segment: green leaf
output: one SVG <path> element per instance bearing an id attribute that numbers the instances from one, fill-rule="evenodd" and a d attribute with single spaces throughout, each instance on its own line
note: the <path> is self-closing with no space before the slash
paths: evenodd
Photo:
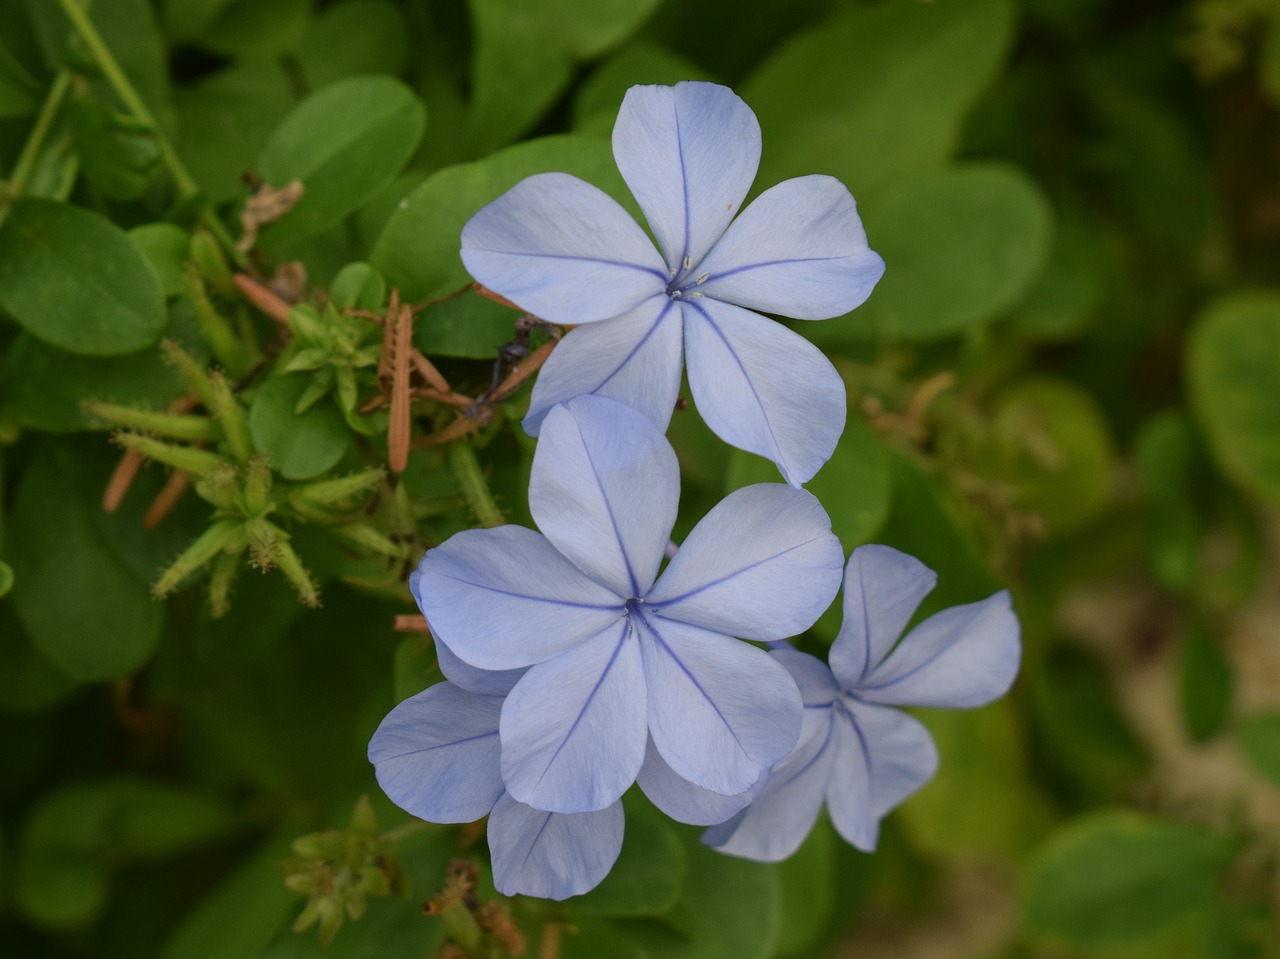
<path id="1" fill-rule="evenodd" d="M 607 140 L 574 136 L 546 137 L 519 144 L 476 162 L 447 168 L 434 174 L 399 202 L 368 259 L 408 301 L 441 297 L 471 282 L 458 254 L 461 229 L 475 212 L 526 177 L 541 172 L 562 171 L 584 178 L 634 210 L 634 205 L 618 173 Z"/>
<path id="2" fill-rule="evenodd" d="M 467 126 L 469 144 L 474 154 L 484 154 L 524 133 L 549 107 L 570 82 L 574 64 L 600 55 L 638 28 L 658 6 L 658 0 L 468 0 L 476 42 L 472 70 L 472 96 Z"/>
<path id="3" fill-rule="evenodd" d="M 75 474 L 69 449 L 45 444 L 38 448 L 19 481 L 9 534 L 8 560 L 20 585 L 11 598 L 18 615 L 37 651 L 71 678 L 87 682 L 111 679 L 131 673 L 149 657 L 160 637 L 164 608 L 151 598 L 144 575 L 130 568 L 103 526 L 90 511 L 98 508 L 81 498 L 71 479 Z"/>
<path id="4" fill-rule="evenodd" d="M 124 232 L 97 213 L 54 201 L 30 199 L 17 202 L 0 230 L 0 305 L 34 335 L 55 346 L 80 355 L 116 355 L 134 352 L 156 342 L 166 323 L 163 291 L 154 271 Z"/>
<path id="5" fill-rule="evenodd" d="M 871 541 L 888 517 L 891 497 L 891 468 L 887 450 L 860 416 L 854 414 L 850 418 L 831 458 L 805 487 L 822 502 L 831 520 L 833 530 L 847 554 L 858 546 Z M 777 468 L 771 461 L 736 449 L 731 455 L 725 491 L 730 491 L 750 484 L 780 482 Z M 842 615 L 839 604 L 833 604 L 813 627 L 817 635 L 832 641 L 839 629 Z"/>
<path id="6" fill-rule="evenodd" d="M 359 262 L 346 265 L 335 277 L 330 287 L 330 302 L 337 310 L 356 309 L 376 312 L 382 309 L 386 300 L 386 282 L 378 271 L 366 263 Z"/>
<path id="7" fill-rule="evenodd" d="M 181 121 L 176 148 L 188 170 L 206 195 L 214 202 L 221 202 L 245 193 L 242 174 L 251 168 L 279 121 L 288 113 L 294 101 L 287 75 L 279 65 L 263 63 L 232 66 L 175 93 L 174 99 Z"/>
<path id="8" fill-rule="evenodd" d="M 1280 10 L 1273 5 L 1266 29 L 1265 37 L 1259 53 L 1259 63 L 1260 83 L 1263 90 L 1273 101 L 1280 103 Z"/>
<path id="9" fill-rule="evenodd" d="M 837 886 L 837 849 L 843 841 L 835 832 L 826 815 L 820 817 L 803 844 L 792 856 L 778 864 L 780 900 L 779 909 L 779 925 L 775 953 L 784 956 L 814 956 L 835 909 L 838 891 L 843 904 L 846 900 L 847 891 Z"/>
<path id="10" fill-rule="evenodd" d="M 9 593 L 12 588 L 14 580 L 14 576 L 11 567 L 6 563 L 0 560 L 0 599 Z"/>
<path id="11" fill-rule="evenodd" d="M 641 40 L 629 45 L 598 68 L 580 88 L 574 100 L 574 128 L 577 133 L 607 137 L 611 135 L 615 120 L 626 92 L 632 85 L 643 84 L 675 85 L 679 81 L 713 81 L 713 77 L 698 65 L 662 47 Z"/>
<path id="12" fill-rule="evenodd" d="M 1162 821 L 1119 810 L 1105 810 L 1074 821 L 1059 829 L 1039 851 L 1030 865 L 1028 890 L 1024 905 L 1026 919 L 1033 927 L 1074 944 L 1089 945 L 1138 938 L 1172 925 L 1190 911 L 1207 908 L 1220 877 L 1239 847 L 1235 840 L 1195 826 Z"/>
<path id="13" fill-rule="evenodd" d="M 0 415 L 27 429 L 61 433 L 89 429 L 92 423 L 81 408 L 84 401 L 95 400 L 157 409 L 184 392 L 185 384 L 180 375 L 163 361 L 157 351 L 150 350 L 119 357 L 103 358 L 81 357 L 50 346 L 25 333 L 16 338 L 0 362 Z"/>
<path id="14" fill-rule="evenodd" d="M 175 40 L 185 40 L 197 39 L 233 0 L 163 0 L 163 20 L 169 34 Z"/>
<path id="15" fill-rule="evenodd" d="M 135 227 L 129 231 L 129 236 L 156 273 L 166 297 L 175 297 L 184 291 L 184 266 L 191 255 L 192 238 L 189 232 L 169 223 L 159 222 Z"/>
<path id="16" fill-rule="evenodd" d="M 755 111 L 762 126 L 764 151 L 758 180 L 764 187 L 789 177 L 825 172 L 842 180 L 860 199 L 900 175 L 937 167 L 954 151 L 962 119 L 997 72 L 1012 32 L 1015 6 L 1007 0 L 972 0 L 963 4 L 924 4 L 910 0 L 891 0 L 850 10 L 816 25 L 784 44 L 749 77 L 738 92 Z M 878 222 L 872 230 L 872 248 L 879 250 Z M 898 267 L 886 254 L 890 277 Z"/>
<path id="17" fill-rule="evenodd" d="M 1193 741 L 1203 742 L 1213 737 L 1222 727 L 1230 705 L 1234 682 L 1233 674 L 1220 643 L 1202 617 L 1197 616 L 1192 619 L 1182 646 L 1180 665 L 1180 697 L 1184 723 Z M 1275 754 L 1280 760 L 1280 748 Z"/>
<path id="18" fill-rule="evenodd" d="M 406 29 L 402 13 L 389 0 L 345 0 L 323 10 L 311 20 L 296 52 L 296 57 L 311 88 L 319 88 L 346 77 L 368 74 L 400 75 L 409 52 Z"/>
<path id="19" fill-rule="evenodd" d="M 36 712 L 45 710 L 70 696 L 78 687 L 68 676 L 56 668 L 36 651 L 13 611 L 13 603 L 0 606 L 0 708 L 16 712 Z M 6 564 L 0 562 L 0 567 L 8 568 Z"/>
<path id="20" fill-rule="evenodd" d="M 1212 455 L 1224 472 L 1244 489 L 1273 503 L 1280 503 L 1280 378 L 1276 375 L 1280 346 L 1280 292 L 1248 292 L 1233 294 L 1215 301 L 1201 315 L 1193 328 L 1187 350 L 1187 379 L 1193 411 L 1205 432 Z"/>
<path id="21" fill-rule="evenodd" d="M 328 402 L 315 404 L 299 416 L 294 410 L 312 378 L 307 375 L 289 374 L 270 378 L 263 383 L 254 398 L 249 412 L 249 426 L 255 448 L 269 456 L 273 468 L 287 479 L 298 480 L 315 477 L 337 464 L 350 444 L 351 434 L 337 409 Z"/>
<path id="22" fill-rule="evenodd" d="M 684 883 L 686 866 L 686 854 L 678 836 L 669 820 L 645 800 L 626 803 L 626 824 L 622 851 L 608 875 L 599 886 L 573 901 L 574 913 L 620 916 L 654 916 L 666 912 L 676 903 Z"/>
<path id="23" fill-rule="evenodd" d="M 281 836 L 247 859 L 187 916 L 168 940 L 160 955 L 162 959 L 244 959 L 258 954 L 285 923 L 290 920 L 298 899 L 284 887 L 278 862 L 289 854 L 289 841 Z"/>
<path id="24" fill-rule="evenodd" d="M 427 355 L 496 360 L 499 347 L 515 339 L 515 322 L 521 314 L 481 296 L 470 294 L 430 306 L 419 315 L 414 326 L 413 336 L 415 346 Z"/>
<path id="25" fill-rule="evenodd" d="M 1108 507 L 1113 489 L 1112 466 L 1115 455 L 1106 416 L 1095 398 L 1071 381 L 1044 376 L 1027 379 L 1003 392 L 997 402 L 992 425 L 993 455 L 987 476 L 1010 486 L 1010 505 L 1042 517 L 1051 535 L 1080 529 Z"/>
<path id="26" fill-rule="evenodd" d="M 1055 643 L 1040 660 L 1029 663 L 1037 719 L 1054 764 L 1063 767 L 1080 786 L 1084 798 L 1093 801 L 1106 800 L 1125 795 L 1149 768 L 1149 758 L 1134 736 L 1117 707 L 1108 674 L 1093 656 L 1073 646 Z"/>
<path id="27" fill-rule="evenodd" d="M 305 98 L 276 128 L 260 155 L 256 169 L 266 182 L 280 188 L 296 178 L 302 181 L 307 191 L 282 222 L 271 227 L 265 237 L 273 244 L 314 234 L 336 223 L 355 210 L 395 176 L 417 148 L 426 123 L 425 109 L 415 93 L 402 83 L 390 77 L 370 76 L 341 80 Z"/>
<path id="28" fill-rule="evenodd" d="M 229 0 L 219 12 L 217 17 L 202 30 L 198 38 L 202 45 L 241 60 L 274 61 L 295 49 L 305 31 L 311 7 L 309 0 Z"/>
<path id="29" fill-rule="evenodd" d="M 41 85 L 11 54 L 4 43 L 0 42 L 0 118 L 21 117 L 35 113 L 39 108 L 43 99 L 43 90 Z"/>
<path id="30" fill-rule="evenodd" d="M 1017 168 L 997 163 L 971 163 L 949 169 L 900 178 L 861 207 L 872 247 L 886 259 L 887 272 L 866 304 L 848 316 L 812 326 L 811 338 L 822 347 L 874 335 L 889 339 L 924 340 L 951 336 L 998 316 L 1016 303 L 1045 266 L 1052 229 L 1052 214 L 1047 200 L 1035 182 Z"/>
<path id="31" fill-rule="evenodd" d="M 681 897 L 660 924 L 651 920 L 621 920 L 616 922 L 621 935 L 639 945 L 647 954 L 664 959 L 763 959 L 770 955 L 777 928 L 780 895 L 777 871 L 768 865 L 729 857 L 713 851 L 696 841 L 700 830 L 686 830 L 687 870 Z"/>
<path id="32" fill-rule="evenodd" d="M 1021 852 L 1028 833 L 1029 817 L 1035 810 L 1022 758 L 1025 752 L 1020 722 L 1009 700 L 1003 700 L 978 710 L 929 710 L 920 716 L 935 739 L 940 759 L 938 774 L 900 808 L 901 823 L 913 844 L 936 857 L 960 858 L 995 849 L 1014 858 Z"/>
<path id="33" fill-rule="evenodd" d="M 28 820 L 23 831 L 17 878 L 18 901 L 28 916 L 41 925 L 57 928 L 82 925 L 93 919 L 106 902 L 110 870 L 124 861 L 164 857 L 205 843 L 226 833 L 233 823 L 222 803 L 201 792 L 137 779 L 119 779 L 67 787 L 44 799 Z"/>
<path id="34" fill-rule="evenodd" d="M 1243 722 L 1237 733 L 1238 742 L 1245 754 L 1256 769 L 1273 782 L 1280 783 L 1280 711 L 1253 716 Z"/>
<path id="35" fill-rule="evenodd" d="M 1058 217 L 1045 266 L 1016 307 L 1012 320 L 1018 330 L 1036 339 L 1059 340 L 1079 336 L 1097 316 L 1105 290 L 1105 258 L 1102 251 L 1102 239 L 1097 228 L 1088 224 L 1081 213 Z"/>
<path id="36" fill-rule="evenodd" d="M 90 182 L 109 199 L 120 200 L 135 199 L 143 194 L 160 168 L 161 156 L 160 142 L 156 132 L 151 126 L 114 110 L 93 98 L 82 98 L 75 103 L 72 115 L 72 127 L 83 172 Z"/>
<path id="37" fill-rule="evenodd" d="M 1186 415 L 1180 412 L 1167 412 L 1153 417 L 1144 424 L 1135 441 L 1134 460 L 1142 478 L 1149 554 L 1152 569 L 1161 582 L 1175 589 L 1188 590 L 1194 586 L 1200 570 L 1200 548 L 1206 532 L 1207 522 L 1204 512 L 1204 492 L 1213 482 L 1194 430 Z"/>

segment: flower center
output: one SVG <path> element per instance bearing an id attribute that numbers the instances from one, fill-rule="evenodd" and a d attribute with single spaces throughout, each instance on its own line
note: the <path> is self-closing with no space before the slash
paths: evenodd
<path id="1" fill-rule="evenodd" d="M 700 298 L 704 295 L 694 289 L 710 279 L 710 273 L 704 272 L 692 278 L 693 265 L 690 259 L 686 257 L 681 271 L 677 272 L 673 270 L 666 291 L 669 297 L 674 300 L 679 300 L 683 298 L 692 299 Z"/>

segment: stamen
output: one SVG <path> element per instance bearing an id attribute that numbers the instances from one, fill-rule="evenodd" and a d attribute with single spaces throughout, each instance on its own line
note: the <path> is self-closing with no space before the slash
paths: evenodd
<path id="1" fill-rule="evenodd" d="M 709 272 L 703 274 L 696 278 L 695 285 L 700 285 L 707 281 L 710 276 Z"/>
<path id="2" fill-rule="evenodd" d="M 683 267 L 685 271 L 691 269 L 692 264 L 691 257 L 686 256 L 683 261 Z"/>

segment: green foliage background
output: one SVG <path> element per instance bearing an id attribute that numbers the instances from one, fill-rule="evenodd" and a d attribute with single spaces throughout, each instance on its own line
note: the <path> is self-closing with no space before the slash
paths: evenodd
<path id="1" fill-rule="evenodd" d="M 92 0 L 8 0 L 0 5 L 0 658 L 0 946 L 6 957 L 429 957 L 449 935 L 475 957 L 509 954 L 466 904 L 421 915 L 457 855 L 477 863 L 479 899 L 495 897 L 475 830 L 416 826 L 379 794 L 364 749 L 391 705 L 440 677 L 427 637 L 392 626 L 414 609 L 403 580 L 424 549 L 473 524 L 529 523 L 524 496 L 533 444 L 518 428 L 528 388 L 459 412 L 492 385 L 499 348 L 516 340 L 513 311 L 472 294 L 457 254 L 460 227 L 475 210 L 529 173 L 565 169 L 634 206 L 611 161 L 608 130 L 627 86 L 709 78 L 733 85 L 760 117 L 765 147 L 757 189 L 789 176 L 829 172 L 849 185 L 888 273 L 868 303 L 846 318 L 796 326 L 831 355 L 850 389 L 851 422 L 833 458 L 812 482 L 847 550 L 873 540 L 914 552 L 941 574 L 926 611 L 1011 587 L 1024 626 L 1025 666 L 1011 696 L 979 712 L 924 714 L 943 757 L 939 776 L 890 818 L 874 857 L 846 848 L 824 821 L 793 860 L 772 868 L 716 855 L 632 796 L 621 861 L 598 891 L 562 904 L 517 900 L 504 906 L 534 955 L 576 957 L 1026 957 L 1242 959 L 1280 955 L 1280 205 L 1280 7 L 1271 0 L 790 0 Z M 421 310 L 411 340 L 465 402 L 415 381 L 408 466 L 392 471 L 381 325 L 346 308 L 385 314 L 390 290 Z M 672 421 L 685 486 L 677 538 L 731 487 L 776 478 L 771 465 L 723 446 L 689 408 Z M 250 186 L 306 187 L 288 214 L 236 247 Z M 111 513 L 102 498 L 122 454 L 117 442 L 149 460 Z M 244 276 L 296 305 L 273 321 L 245 296 Z M 195 481 L 166 513 L 152 505 L 174 469 Z M 834 610 L 804 640 L 820 648 L 839 627 Z M 290 931 L 299 914 L 334 938 Z"/>

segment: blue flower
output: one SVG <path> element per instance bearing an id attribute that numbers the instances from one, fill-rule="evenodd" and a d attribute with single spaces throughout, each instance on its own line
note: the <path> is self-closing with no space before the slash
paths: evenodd
<path id="1" fill-rule="evenodd" d="M 496 888 L 505 895 L 523 894 L 559 900 L 588 891 L 604 879 L 616 860 L 623 840 L 624 814 L 618 801 L 601 810 L 571 815 L 536 810 L 511 798 L 501 779 L 498 726 L 503 697 L 470 693 L 447 681 L 435 685 L 397 705 L 380 724 L 370 742 L 368 754 L 381 787 L 396 804 L 419 818 L 438 823 L 471 822 L 489 815 L 487 830 Z"/>
<path id="2" fill-rule="evenodd" d="M 774 768 L 767 786 L 753 802 L 733 818 L 706 831 L 703 841 L 727 853 L 761 861 L 778 861 L 792 854 L 803 842 L 825 802 L 839 833 L 857 849 L 874 850 L 881 818 L 933 777 L 939 759 L 926 727 L 894 706 L 966 708 L 984 705 L 1006 693 L 1016 676 L 1020 655 L 1019 626 L 1004 590 L 980 602 L 947 609 L 923 621 L 894 646 L 896 640 L 937 577 L 916 559 L 885 546 L 868 545 L 853 551 L 844 579 L 844 623 L 830 651 L 830 667 L 814 657 L 787 647 L 770 654 L 789 670 L 799 685 L 805 706 L 803 729 L 794 751 Z"/>
<path id="3" fill-rule="evenodd" d="M 515 526 L 465 531 L 424 555 L 410 585 L 439 644 L 446 674 L 479 692 L 492 691 L 484 671 L 507 671 L 514 684 L 500 711 L 501 769 L 506 788 L 516 800 L 545 811 L 575 813 L 608 808 L 636 779 L 651 753 L 646 780 L 668 798 L 665 807 L 700 823 L 733 813 L 750 795 L 711 812 L 695 798 L 705 790 L 722 798 L 747 794 L 771 766 L 790 751 L 800 731 L 802 708 L 796 684 L 784 667 L 763 650 L 739 639 L 777 641 L 808 628 L 838 591 L 843 554 L 823 509 L 811 494 L 780 484 L 760 484 L 732 492 L 697 525 L 659 578 L 658 571 L 678 511 L 679 471 L 674 453 L 659 429 L 643 414 L 612 400 L 585 395 L 553 409 L 545 419 L 532 467 L 529 509 L 542 533 Z"/>
<path id="4" fill-rule="evenodd" d="M 804 338 L 753 310 L 803 319 L 824 319 L 844 314 L 864 302 L 884 270 L 883 260 L 869 249 L 853 198 L 840 182 L 824 175 L 790 179 L 766 191 L 734 220 L 756 174 L 761 150 L 759 126 L 753 113 L 730 89 L 701 81 L 670 86 L 638 86 L 627 92 L 613 131 L 614 158 L 659 243 L 661 254 L 623 208 L 597 188 L 567 174 L 549 173 L 527 178 L 476 214 L 463 230 L 461 255 L 473 277 L 521 307 L 557 324 L 583 324 L 565 337 L 540 374 L 524 426 L 534 436 L 555 404 L 585 393 L 614 398 L 639 409 L 665 431 L 677 397 L 685 353 L 691 390 L 705 421 L 725 442 L 772 459 L 792 486 L 804 483 L 828 460 L 844 427 L 846 398 L 841 380 L 825 356 Z"/>

